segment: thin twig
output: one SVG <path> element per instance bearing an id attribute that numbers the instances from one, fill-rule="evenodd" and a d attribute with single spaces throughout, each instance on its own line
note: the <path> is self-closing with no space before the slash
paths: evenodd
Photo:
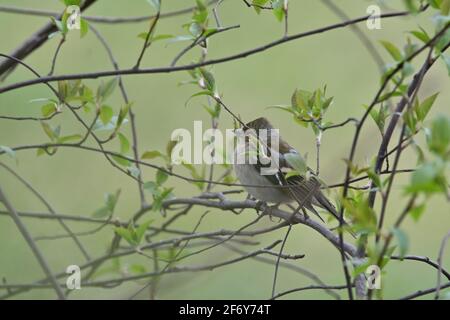
<path id="1" fill-rule="evenodd" d="M 7 198 L 0 185 L 0 202 L 2 202 L 10 213 L 11 217 L 17 226 L 20 232 L 29 246 L 33 252 L 47 277 L 50 281 L 59 299 L 65 300 L 65 296 L 62 290 L 50 268 L 46 260 L 38 248 L 35 242 L 26 227 L 23 223 L 20 217 Z"/>

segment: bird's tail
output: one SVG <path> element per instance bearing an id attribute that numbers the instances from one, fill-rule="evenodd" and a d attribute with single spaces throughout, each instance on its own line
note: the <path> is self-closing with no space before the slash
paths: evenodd
<path id="1" fill-rule="evenodd" d="M 334 206 L 320 190 L 315 196 L 315 200 L 317 201 L 317 205 L 328 211 L 331 214 L 339 221 L 340 221 L 340 216 Z M 353 237 L 356 238 L 356 235 L 351 228 L 349 224 L 345 221 L 344 220 L 343 225 L 349 228 L 346 228 Z"/>

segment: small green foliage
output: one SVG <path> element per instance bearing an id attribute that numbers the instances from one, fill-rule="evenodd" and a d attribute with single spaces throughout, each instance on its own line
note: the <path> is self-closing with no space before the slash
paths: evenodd
<path id="1" fill-rule="evenodd" d="M 89 24 L 85 19 L 81 18 L 80 18 L 80 37 L 82 38 L 86 36 L 89 30 Z"/>
<path id="2" fill-rule="evenodd" d="M 431 131 L 427 138 L 428 147 L 431 151 L 437 155 L 441 156 L 448 159 L 449 158 L 450 134 L 450 118 L 446 116 L 442 115 L 439 116 L 432 122 Z"/>
<path id="3" fill-rule="evenodd" d="M 113 193 L 106 193 L 104 196 L 104 205 L 93 213 L 93 217 L 98 218 L 102 218 L 108 216 L 112 216 L 116 207 L 121 191 L 120 189 Z"/>
<path id="4" fill-rule="evenodd" d="M 381 133 L 382 134 L 384 133 L 385 121 L 389 114 L 388 111 L 388 106 L 382 103 L 381 104 L 378 111 L 376 108 L 372 108 L 370 112 L 370 115 L 372 119 L 373 119 Z M 368 105 L 363 105 L 364 109 L 368 109 Z"/>
<path id="5" fill-rule="evenodd" d="M 58 109 L 58 105 L 54 102 L 49 102 L 51 103 L 46 104 L 41 107 L 41 112 L 44 117 L 48 117 L 55 113 Z"/>
<path id="6" fill-rule="evenodd" d="M 81 0 L 62 0 L 62 2 L 66 5 L 64 6 L 69 6 L 73 5 L 80 6 L 81 2 Z"/>
<path id="7" fill-rule="evenodd" d="M 346 210 L 348 214 L 352 219 L 353 223 L 352 226 L 355 231 L 361 234 L 372 234 L 376 232 L 377 228 L 377 218 L 375 213 L 373 209 L 369 206 L 368 199 L 365 193 L 358 191 L 353 191 L 350 196 L 344 199 L 341 199 L 341 203 Z"/>
<path id="8" fill-rule="evenodd" d="M 419 11 L 419 1 L 415 0 L 403 0 L 404 4 L 408 11 L 414 14 L 418 13 Z"/>
<path id="9" fill-rule="evenodd" d="M 131 222 L 127 228 L 121 227 L 119 227 L 115 228 L 115 232 L 124 239 L 131 245 L 134 246 L 138 246 L 140 245 L 142 241 L 146 231 L 150 225 L 153 221 L 151 220 L 144 223 L 143 223 L 136 228 L 134 226 Z"/>
<path id="10" fill-rule="evenodd" d="M 425 203 L 421 203 L 423 204 L 413 206 L 409 212 L 408 212 L 411 217 L 412 217 L 414 221 L 418 222 L 424 212 L 426 207 Z"/>
<path id="11" fill-rule="evenodd" d="M 198 180 L 204 180 L 205 178 L 205 166 L 202 166 L 202 171 L 200 172 L 198 172 L 196 168 L 191 164 L 185 163 L 183 162 L 182 164 L 190 173 L 193 179 Z M 192 183 L 197 186 L 200 190 L 203 190 L 204 186 L 204 182 L 202 181 L 196 181 Z"/>
<path id="12" fill-rule="evenodd" d="M 148 159 L 149 160 L 157 158 L 161 158 L 165 160 L 168 160 L 167 156 L 162 153 L 161 152 L 156 150 L 151 150 L 153 151 L 147 151 L 142 154 L 141 157 L 142 160 Z"/>
<path id="13" fill-rule="evenodd" d="M 118 115 L 114 131 L 114 133 L 117 133 L 120 129 L 123 123 L 125 123 L 126 117 L 128 114 L 130 109 L 133 104 L 134 103 L 130 102 L 128 103 L 120 109 L 119 115 Z"/>
<path id="14" fill-rule="evenodd" d="M 399 62 L 403 60 L 403 56 L 400 50 L 392 43 L 388 41 L 386 41 L 380 40 L 380 42 L 383 46 L 395 60 Z"/>
<path id="15" fill-rule="evenodd" d="M 432 193 L 446 192 L 447 186 L 447 180 L 445 176 L 445 163 L 439 158 L 432 161 L 427 162 L 421 165 L 412 175 L 410 185 L 406 188 L 407 192 L 412 193 L 423 193 L 427 195 L 434 194 Z"/>
<path id="16" fill-rule="evenodd" d="M 308 167 L 306 161 L 300 154 L 292 153 L 287 153 L 289 154 L 285 154 L 285 158 L 288 163 L 292 166 L 296 174 L 300 175 L 301 176 L 306 176 L 308 171 Z"/>
<path id="17" fill-rule="evenodd" d="M 120 145 L 120 153 L 122 154 L 126 154 L 130 149 L 130 144 L 126 136 L 123 134 L 119 132 L 118 134 Z"/>
<path id="18" fill-rule="evenodd" d="M 392 233 L 395 237 L 397 241 L 398 245 L 399 253 L 400 258 L 403 258 L 407 253 L 409 249 L 409 240 L 407 234 L 402 230 L 398 228 L 394 228 L 393 230 L 392 228 Z"/>
<path id="19" fill-rule="evenodd" d="M 107 125 L 111 120 L 114 114 L 114 113 L 113 109 L 109 106 L 107 105 L 103 105 L 100 109 L 100 116 L 99 114 L 100 119 L 104 125 Z"/>
<path id="20" fill-rule="evenodd" d="M 162 185 L 166 182 L 168 178 L 168 174 L 165 172 L 161 170 L 157 170 L 156 175 L 156 181 L 157 185 L 161 186 Z"/>
<path id="21" fill-rule="evenodd" d="M 252 5 L 255 11 L 259 14 L 261 11 L 261 7 L 265 7 L 269 2 L 271 0 L 252 0 Z"/>
<path id="22" fill-rule="evenodd" d="M 149 182 L 144 183 L 144 189 L 150 192 L 151 193 L 153 198 L 152 211 L 159 211 L 164 208 L 163 207 L 163 202 L 166 200 L 173 198 L 173 188 L 167 188 L 160 185 L 156 182 L 151 181 Z"/>
<path id="23" fill-rule="evenodd" d="M 119 78 L 115 77 L 107 81 L 102 81 L 97 90 L 97 94 L 96 99 L 98 104 L 100 104 L 106 100 L 114 91 L 116 88 L 118 84 Z"/>
<path id="24" fill-rule="evenodd" d="M 329 125 L 323 121 L 323 117 L 332 103 L 334 97 L 326 97 L 326 86 L 322 89 L 318 89 L 313 92 L 300 89 L 296 89 L 291 98 L 291 105 L 287 106 L 281 106 L 281 105 L 269 107 L 283 110 L 293 115 L 295 121 L 299 124 L 305 127 L 311 126 L 316 136 L 320 136 L 324 126 Z"/>

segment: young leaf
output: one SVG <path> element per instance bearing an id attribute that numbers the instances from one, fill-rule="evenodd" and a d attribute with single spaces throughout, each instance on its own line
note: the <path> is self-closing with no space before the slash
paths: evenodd
<path id="1" fill-rule="evenodd" d="M 47 104 L 42 106 L 41 108 L 41 112 L 44 117 L 47 117 L 51 115 L 57 111 L 57 104 L 53 102 Z"/>
<path id="2" fill-rule="evenodd" d="M 142 241 L 144 235 L 150 225 L 153 221 L 154 220 L 150 220 L 146 222 L 141 224 L 136 230 L 136 239 L 138 244 L 140 244 Z"/>
<path id="3" fill-rule="evenodd" d="M 97 90 L 97 101 L 101 102 L 106 100 L 114 91 L 117 86 L 119 77 L 115 77 L 105 82 L 103 80 Z"/>
<path id="4" fill-rule="evenodd" d="M 409 248 L 409 240 L 407 235 L 405 232 L 398 228 L 394 228 L 392 231 L 397 240 L 399 250 L 399 254 L 402 259 L 407 253 Z"/>
<path id="5" fill-rule="evenodd" d="M 118 227 L 116 229 L 115 227 L 115 232 L 124 239 L 131 245 L 134 246 L 138 245 L 138 243 L 134 236 L 133 232 L 134 231 L 129 229 L 131 228 Z"/>
<path id="6" fill-rule="evenodd" d="M 432 95 L 424 100 L 415 110 L 417 117 L 420 121 L 424 121 L 429 111 L 433 105 L 439 93 L 436 93 Z"/>
<path id="7" fill-rule="evenodd" d="M 100 118 L 102 122 L 104 125 L 108 124 L 111 120 L 113 116 L 114 112 L 112 108 L 110 106 L 104 105 L 100 108 Z"/>
<path id="8" fill-rule="evenodd" d="M 118 135 L 120 143 L 120 153 L 123 154 L 127 153 L 128 152 L 130 148 L 130 144 L 126 136 L 119 132 Z"/>
<path id="9" fill-rule="evenodd" d="M 307 174 L 308 168 L 307 164 L 305 160 L 300 154 L 294 153 L 286 153 L 285 156 L 286 161 L 292 166 L 297 173 L 303 176 Z"/>
<path id="10" fill-rule="evenodd" d="M 156 150 L 152 150 L 154 151 L 147 151 L 142 154 L 141 159 L 154 159 L 159 157 L 160 158 L 165 158 L 165 156 L 160 152 Z"/>
<path id="11" fill-rule="evenodd" d="M 80 19 L 80 37 L 83 38 L 88 33 L 89 29 L 89 25 L 87 21 L 85 19 L 81 18 Z"/>
<path id="12" fill-rule="evenodd" d="M 158 170 L 156 174 L 156 182 L 158 185 L 162 185 L 168 178 L 168 174 L 165 172 L 161 170 Z"/>
<path id="13" fill-rule="evenodd" d="M 399 49 L 392 43 L 388 41 L 380 40 L 380 42 L 383 46 L 396 61 L 402 61 L 403 59 L 403 57 Z"/>

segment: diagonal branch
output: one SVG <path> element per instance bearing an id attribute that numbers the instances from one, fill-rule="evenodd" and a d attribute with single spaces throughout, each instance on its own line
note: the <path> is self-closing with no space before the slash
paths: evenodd
<path id="1" fill-rule="evenodd" d="M 46 260 L 38 248 L 36 244 L 25 225 L 23 223 L 20 217 L 7 198 L 0 186 L 0 202 L 2 202 L 6 208 L 10 213 L 11 217 L 17 226 L 20 232 L 30 247 L 37 259 L 47 277 L 50 281 L 54 289 L 57 294 L 58 298 L 64 300 L 65 296 L 60 286 L 57 281 L 55 276 L 52 272 Z"/>
<path id="2" fill-rule="evenodd" d="M 57 28 L 53 22 L 49 22 L 39 30 L 26 40 L 9 55 L 21 60 L 25 59 L 28 55 L 35 51 L 47 41 L 49 37 L 49 35 L 57 31 Z M 15 67 L 17 64 L 17 62 L 13 60 L 9 59 L 0 63 L 0 77 L 4 80 Z M 98 0 L 86 0 L 80 8 L 80 12 L 82 12 L 88 8 Z M 57 17 L 61 20 L 62 14 Z"/>

